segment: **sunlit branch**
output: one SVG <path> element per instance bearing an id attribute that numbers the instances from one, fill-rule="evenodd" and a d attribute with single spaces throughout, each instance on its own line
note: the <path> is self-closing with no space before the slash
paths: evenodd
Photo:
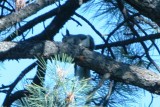
<path id="1" fill-rule="evenodd" d="M 22 35 L 22 33 L 23 33 L 27 30 L 31 28 L 37 24 L 55 15 L 56 15 L 57 11 L 58 13 L 58 8 L 57 8 L 55 9 L 54 9 L 44 14 L 37 17 L 32 20 L 31 20 L 21 27 L 8 36 L 5 40 L 4 38 L 4 41 L 10 41 L 14 39 L 16 37 Z"/>

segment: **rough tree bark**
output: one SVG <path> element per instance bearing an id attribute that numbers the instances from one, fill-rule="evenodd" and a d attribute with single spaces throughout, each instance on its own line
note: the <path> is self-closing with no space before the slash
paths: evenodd
<path id="1" fill-rule="evenodd" d="M 116 81 L 120 81 L 129 84 L 145 89 L 153 93 L 160 95 L 160 75 L 151 71 L 122 63 L 116 61 L 107 57 L 96 52 L 92 52 L 82 47 L 66 44 L 53 42 L 45 40 L 47 41 L 41 40 L 46 37 L 45 32 L 42 39 L 38 41 L 26 41 L 17 43 L 13 42 L 0 42 L 0 61 L 8 60 L 12 59 L 35 58 L 35 56 L 42 56 L 48 58 L 57 54 L 65 53 L 75 58 L 75 62 L 79 65 L 87 67 L 101 75 L 110 74 L 111 76 L 110 78 Z M 38 11 L 47 6 L 54 3 L 54 0 L 37 0 L 37 2 L 29 4 L 26 7 L 15 13 L 12 13 L 0 19 L 0 32 L 8 28 L 18 22 L 20 22 L 24 19 L 34 14 Z M 159 25 L 160 25 L 160 0 L 125 0 L 125 1 L 136 9 L 143 15 L 147 17 Z M 72 11 L 68 16 L 68 11 L 63 11 L 64 15 L 60 13 L 59 12 L 59 16 L 55 11 L 56 17 L 54 21 L 53 20 L 53 25 L 51 23 L 50 26 L 53 26 L 49 30 L 52 31 L 49 36 L 53 37 L 69 18 L 73 15 L 75 10 L 80 7 L 80 5 L 84 2 L 90 1 L 88 0 L 81 0 L 80 3 L 75 5 L 74 9 L 70 8 L 73 10 Z M 106 47 L 109 47 L 125 45 L 132 44 L 133 40 L 124 41 L 121 41 L 117 43 L 111 43 L 110 45 L 106 45 Z M 147 36 L 140 39 L 136 37 L 137 42 L 150 38 L 150 40 L 159 38 L 159 34 L 154 34 Z M 69 1 L 69 5 L 66 5 L 65 10 L 68 9 L 69 11 L 69 6 L 74 1 L 76 0 L 67 0 Z M 60 17 L 62 21 L 56 26 L 55 24 Z M 57 30 L 53 32 L 54 28 L 58 29 Z M 67 16 L 64 21 L 64 16 Z M 100 49 L 104 46 L 99 46 Z M 35 40 L 37 39 L 36 37 Z"/>
<path id="2" fill-rule="evenodd" d="M 143 15 L 151 19 L 151 20 L 155 22 L 160 26 L 160 0 L 125 0 L 125 1 L 136 9 Z"/>
<path id="3" fill-rule="evenodd" d="M 94 71 L 101 75 L 104 75 L 109 73 L 111 76 L 110 78 L 114 80 L 119 81 L 136 86 L 137 86 L 144 89 L 156 94 L 160 95 L 160 75 L 152 71 L 151 71 L 134 66 L 114 61 L 114 60 L 107 57 L 99 53 L 90 51 L 88 49 L 81 47 L 69 44 L 60 43 L 49 41 L 32 42 L 34 41 L 30 42 L 24 42 L 20 43 L 10 42 L 0 42 L 0 60 L 2 61 L 6 59 L 11 60 L 9 59 L 14 59 L 33 58 L 36 56 L 42 56 L 46 58 L 48 58 L 57 54 L 61 54 L 64 53 L 69 55 L 76 59 L 75 62 L 79 65 L 89 68 Z"/>
<path id="4" fill-rule="evenodd" d="M 37 2 L 30 4 L 24 8 L 23 8 L 19 11 L 18 12 L 14 12 L 11 14 L 0 19 L 0 32 L 4 30 L 18 22 L 20 22 L 29 16 L 34 15 L 32 14 L 36 14 L 36 12 L 42 9 L 47 6 L 52 4 L 56 2 L 53 0 L 48 0 L 42 3 L 41 0 L 37 0 Z"/>

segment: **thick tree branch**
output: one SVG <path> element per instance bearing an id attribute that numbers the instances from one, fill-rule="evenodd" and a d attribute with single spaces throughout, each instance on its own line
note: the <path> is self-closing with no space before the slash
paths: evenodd
<path id="1" fill-rule="evenodd" d="M 140 13 L 149 18 L 155 22 L 160 26 L 160 19 L 159 21 L 160 17 L 160 0 L 125 0 L 125 1 L 139 11 Z"/>
<path id="2" fill-rule="evenodd" d="M 11 13 L 11 14 L 0 19 L 0 32 L 13 25 L 16 23 L 21 21 L 29 16 L 33 15 L 34 14 L 38 11 L 42 9 L 47 6 L 52 4 L 56 2 L 53 0 L 42 0 L 44 1 L 42 4 L 41 0 L 37 0 L 37 2 L 35 3 L 30 4 L 24 8 L 17 12 Z"/>
<path id="3" fill-rule="evenodd" d="M 13 33 L 8 36 L 4 41 L 10 41 L 14 39 L 16 37 L 21 35 L 27 30 L 31 28 L 37 24 L 43 21 L 44 21 L 49 18 L 55 15 L 57 14 L 55 13 L 57 13 L 59 8 L 56 8 L 48 12 L 37 17 L 32 20 L 31 20 L 21 27 L 13 32 Z"/>
<path id="4" fill-rule="evenodd" d="M 69 44 L 60 43 L 56 43 L 51 41 L 32 42 L 34 41 L 30 42 L 23 42 L 19 43 L 9 42 L 0 42 L 0 60 L 11 59 L 29 58 L 33 58 L 36 56 L 42 56 L 48 58 L 53 55 L 65 53 L 75 58 L 75 63 L 82 66 L 86 67 L 96 72 L 101 75 L 108 73 L 112 74 L 111 75 L 111 79 L 129 84 L 143 88 L 151 92 L 152 93 L 159 94 L 160 96 L 160 75 L 154 72 L 144 69 L 138 68 L 138 67 L 118 62 L 107 57 L 99 53 L 90 51 L 89 50 L 82 47 L 77 46 Z"/>
<path id="5" fill-rule="evenodd" d="M 46 28 L 45 31 L 41 32 L 41 34 L 39 34 L 33 37 L 29 38 L 29 40 L 52 40 L 54 36 L 59 30 L 59 29 L 63 27 L 63 26 L 70 18 L 75 12 L 75 10 L 79 8 L 80 6 L 78 0 L 67 0 L 65 4 L 61 6 L 58 13 L 52 21 Z M 84 3 L 90 0 L 83 0 Z"/>

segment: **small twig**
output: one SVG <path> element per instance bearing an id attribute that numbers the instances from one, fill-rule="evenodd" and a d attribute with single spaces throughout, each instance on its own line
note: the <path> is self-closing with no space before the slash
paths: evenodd
<path id="1" fill-rule="evenodd" d="M 148 107 L 152 107 L 151 106 L 153 102 L 153 98 L 154 100 L 153 94 L 151 94 L 151 101 L 148 106 Z"/>
<path id="2" fill-rule="evenodd" d="M 80 26 L 82 26 L 82 24 L 78 21 L 72 17 L 71 16 L 71 20 L 73 20 L 75 22 Z"/>
<path id="3" fill-rule="evenodd" d="M 90 23 L 87 19 L 75 12 L 75 15 L 85 21 L 96 33 L 100 36 L 103 41 L 105 41 L 105 39 L 101 33 Z"/>

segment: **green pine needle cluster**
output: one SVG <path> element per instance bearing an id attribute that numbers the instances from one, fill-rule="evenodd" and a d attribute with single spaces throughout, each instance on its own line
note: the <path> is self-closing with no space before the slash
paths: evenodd
<path id="1" fill-rule="evenodd" d="M 74 76 L 70 76 L 72 71 L 71 68 L 73 69 L 73 64 L 71 64 L 73 61 L 73 59 L 64 54 L 62 58 L 58 55 L 50 60 L 48 62 L 47 60 L 47 65 L 43 59 L 39 60 L 43 68 L 46 64 L 47 69 L 46 74 L 45 83 L 43 87 L 35 84 L 30 84 L 26 85 L 26 89 L 32 94 L 30 96 L 26 96 L 26 97 L 18 101 L 17 106 L 18 107 L 62 107 L 82 107 L 86 106 L 87 98 L 89 98 L 87 94 L 92 88 L 92 86 L 87 84 L 89 80 L 78 80 L 78 78 Z"/>

